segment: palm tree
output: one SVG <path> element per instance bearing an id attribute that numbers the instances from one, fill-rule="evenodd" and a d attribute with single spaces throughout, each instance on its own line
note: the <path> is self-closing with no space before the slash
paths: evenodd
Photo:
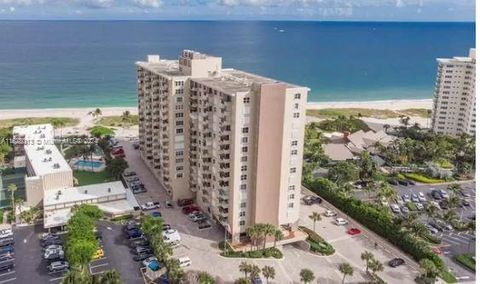
<path id="1" fill-rule="evenodd" d="M 254 279 L 258 277 L 259 277 L 260 273 L 261 273 L 261 269 L 256 265 L 255 264 L 251 264 L 250 268 L 250 272 L 249 273 L 250 279 Z"/>
<path id="2" fill-rule="evenodd" d="M 239 271 L 245 274 L 244 278 L 247 278 L 247 275 L 251 272 L 251 268 L 252 266 L 246 262 L 244 261 L 242 261 L 239 266 Z"/>
<path id="3" fill-rule="evenodd" d="M 260 231 L 258 226 L 254 225 L 246 228 L 246 233 L 250 240 L 251 244 L 251 248 L 253 251 L 253 248 L 257 249 L 257 242 L 260 235 Z"/>
<path id="4" fill-rule="evenodd" d="M 315 231 L 315 228 L 316 222 L 321 220 L 321 216 L 320 213 L 316 212 L 313 212 L 309 217 L 313 222 L 313 231 Z"/>
<path id="5" fill-rule="evenodd" d="M 437 277 L 439 272 L 435 264 L 431 260 L 427 259 L 421 259 L 419 262 L 420 267 L 423 273 L 422 274 L 423 277 L 428 278 L 432 278 L 433 282 L 431 283 L 435 283 L 436 277 Z"/>
<path id="6" fill-rule="evenodd" d="M 438 208 L 434 205 L 430 203 L 425 209 L 427 217 L 427 223 L 429 223 L 430 218 L 434 217 L 436 216 L 438 212 Z"/>
<path id="7" fill-rule="evenodd" d="M 277 229 L 274 234 L 274 248 L 276 247 L 277 241 L 281 241 L 284 237 L 283 232 L 281 230 Z"/>
<path id="8" fill-rule="evenodd" d="M 275 271 L 274 267 L 270 266 L 264 266 L 262 269 L 262 273 L 266 280 L 267 284 L 268 284 L 269 280 L 270 279 L 274 279 L 275 277 Z"/>
<path id="9" fill-rule="evenodd" d="M 428 230 L 424 224 L 417 221 L 416 221 L 412 223 L 409 228 L 412 233 L 417 236 L 422 236 L 428 233 Z"/>
<path id="10" fill-rule="evenodd" d="M 301 283 L 302 281 L 304 284 L 309 283 L 311 283 L 315 278 L 314 272 L 309 269 L 302 269 L 300 272 Z"/>
<path id="11" fill-rule="evenodd" d="M 266 245 L 267 237 L 275 234 L 275 231 L 278 229 L 272 224 L 268 224 L 262 224 L 262 228 L 263 238 L 263 249 L 267 248 L 266 247 Z"/>
<path id="12" fill-rule="evenodd" d="M 379 190 L 378 197 L 383 198 L 388 202 L 390 203 L 395 199 L 396 195 L 396 190 L 391 187 L 391 186 L 384 182 L 383 181 L 380 185 Z"/>
<path id="13" fill-rule="evenodd" d="M 448 189 L 452 191 L 454 194 L 458 196 L 459 195 L 461 191 L 461 187 L 460 184 L 456 183 L 455 183 L 448 185 Z"/>
<path id="14" fill-rule="evenodd" d="M 216 282 L 213 276 L 206 272 L 200 272 L 197 276 L 197 280 L 199 284 L 215 284 Z"/>
<path id="15" fill-rule="evenodd" d="M 369 270 L 369 265 L 370 261 L 374 259 L 374 255 L 370 252 L 368 251 L 364 251 L 361 255 L 361 259 L 366 262 L 366 271 L 368 274 Z"/>
<path id="16" fill-rule="evenodd" d="M 21 198 L 16 198 L 15 201 L 16 208 L 17 206 L 20 214 L 22 213 L 22 206 L 24 205 L 25 201 Z"/>
<path id="17" fill-rule="evenodd" d="M 353 274 L 353 267 L 348 263 L 343 263 L 339 265 L 339 270 L 343 275 L 342 284 L 345 283 L 345 279 L 347 275 L 350 276 L 354 275 Z"/>
<path id="18" fill-rule="evenodd" d="M 102 115 L 102 111 L 98 108 L 94 111 L 94 115 L 97 117 Z"/>
<path id="19" fill-rule="evenodd" d="M 181 280 L 184 275 L 184 272 L 180 266 L 180 264 L 178 260 L 173 258 L 169 258 L 165 263 L 165 264 L 167 271 L 167 277 L 169 278 L 170 282 L 176 283 L 180 283 Z"/>
<path id="20" fill-rule="evenodd" d="M 10 193 L 11 201 L 11 205 L 13 212 L 14 216 L 15 214 L 16 209 L 15 204 L 15 193 L 17 190 L 17 186 L 14 184 L 9 184 L 7 188 L 7 189 Z"/>
<path id="21" fill-rule="evenodd" d="M 376 274 L 376 272 L 380 272 L 383 271 L 384 268 L 382 263 L 378 260 L 376 259 L 372 259 L 369 264 L 370 269 L 375 276 Z"/>
<path id="22" fill-rule="evenodd" d="M 108 270 L 99 275 L 100 280 L 99 283 L 104 284 L 121 284 L 122 282 L 120 277 L 120 273 L 114 269 L 110 269 L 112 270 Z"/>
<path id="23" fill-rule="evenodd" d="M 454 209 L 458 207 L 460 203 L 460 198 L 454 194 L 447 199 L 447 205 L 450 209 Z"/>

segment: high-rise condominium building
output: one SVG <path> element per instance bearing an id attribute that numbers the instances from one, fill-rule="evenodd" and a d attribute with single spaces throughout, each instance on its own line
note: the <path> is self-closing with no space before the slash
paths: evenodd
<path id="1" fill-rule="evenodd" d="M 432 116 L 432 129 L 437 133 L 452 135 L 460 135 L 464 133 L 475 135 L 476 116 L 475 87 L 475 77 L 476 73 L 475 68 L 476 62 L 475 49 L 470 49 L 469 57 L 455 57 L 447 59 L 441 58 L 437 59 L 438 63 L 438 71 L 434 97 L 434 104 Z"/>
<path id="2" fill-rule="evenodd" d="M 276 225 L 295 225 L 299 217 L 305 113 L 308 88 L 290 84 L 233 69 L 222 68 L 222 58 L 211 56 L 185 49 L 178 60 L 164 60 L 156 56 L 149 56 L 147 62 L 137 62 L 138 80 L 138 99 L 140 123 L 140 151 L 143 159 L 174 200 L 193 197 L 201 208 L 224 226 L 231 235 L 233 241 L 237 242 L 247 226 L 257 223 L 270 223 Z"/>

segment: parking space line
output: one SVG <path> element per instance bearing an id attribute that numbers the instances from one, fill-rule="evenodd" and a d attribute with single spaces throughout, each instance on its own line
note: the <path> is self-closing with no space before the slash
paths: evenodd
<path id="1" fill-rule="evenodd" d="M 62 277 L 53 278 L 49 280 L 51 282 L 61 280 L 65 277 L 62 276 Z"/>
<path id="2" fill-rule="evenodd" d="M 0 277 L 7 275 L 8 275 L 12 274 L 16 272 L 17 271 L 13 270 L 2 274 L 0 274 Z"/>
<path id="3" fill-rule="evenodd" d="M 8 279 L 1 281 L 0 282 L 0 283 L 4 283 L 16 280 L 16 277 Z"/>
<path id="4" fill-rule="evenodd" d="M 110 264 L 108 263 L 101 263 L 103 264 L 93 265 L 95 266 L 90 266 L 90 270 L 100 267 L 107 266 Z"/>

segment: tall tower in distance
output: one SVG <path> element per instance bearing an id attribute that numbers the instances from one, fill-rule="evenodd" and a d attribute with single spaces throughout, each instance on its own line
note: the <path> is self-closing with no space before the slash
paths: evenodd
<path id="1" fill-rule="evenodd" d="M 465 57 L 441 58 L 437 59 L 438 65 L 438 70 L 434 96 L 434 103 L 432 115 L 432 128 L 434 132 L 448 135 L 457 136 L 465 133 L 471 135 L 475 135 L 476 119 L 475 79 L 476 73 L 475 69 L 476 63 L 475 49 L 470 49 L 469 56 Z"/>
<path id="2" fill-rule="evenodd" d="M 177 60 L 164 60 L 157 56 L 149 56 L 147 61 L 137 62 L 140 145 L 141 157 L 174 201 L 183 198 L 193 198 L 203 211 L 226 228 L 234 243 L 240 241 L 240 237 L 248 226 L 258 223 L 269 223 L 278 227 L 284 225 L 295 225 L 299 219 L 304 131 L 308 88 L 287 83 L 238 70 L 222 67 L 222 58 L 208 55 L 185 49 Z"/>

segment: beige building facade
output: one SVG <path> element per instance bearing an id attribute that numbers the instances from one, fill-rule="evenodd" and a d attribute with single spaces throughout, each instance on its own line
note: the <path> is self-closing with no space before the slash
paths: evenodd
<path id="1" fill-rule="evenodd" d="M 468 57 L 441 58 L 437 59 L 438 65 L 437 81 L 435 87 L 433 112 L 432 113 L 432 129 L 437 133 L 457 136 L 465 133 L 471 135 L 475 135 L 476 123 L 476 84 L 475 79 L 476 73 L 475 69 L 476 63 L 475 49 L 471 49 Z"/>
<path id="2" fill-rule="evenodd" d="M 305 110 L 309 89 L 234 69 L 221 68 L 222 59 L 185 49 L 178 60 L 160 60 L 158 56 L 150 56 L 147 62 L 137 62 L 140 124 L 140 151 L 143 159 L 174 200 L 189 197 L 195 198 L 197 204 L 214 219 L 223 225 L 231 235 L 234 242 L 238 242 L 246 227 L 256 223 L 270 223 L 277 226 L 295 225 L 299 217 Z"/>

